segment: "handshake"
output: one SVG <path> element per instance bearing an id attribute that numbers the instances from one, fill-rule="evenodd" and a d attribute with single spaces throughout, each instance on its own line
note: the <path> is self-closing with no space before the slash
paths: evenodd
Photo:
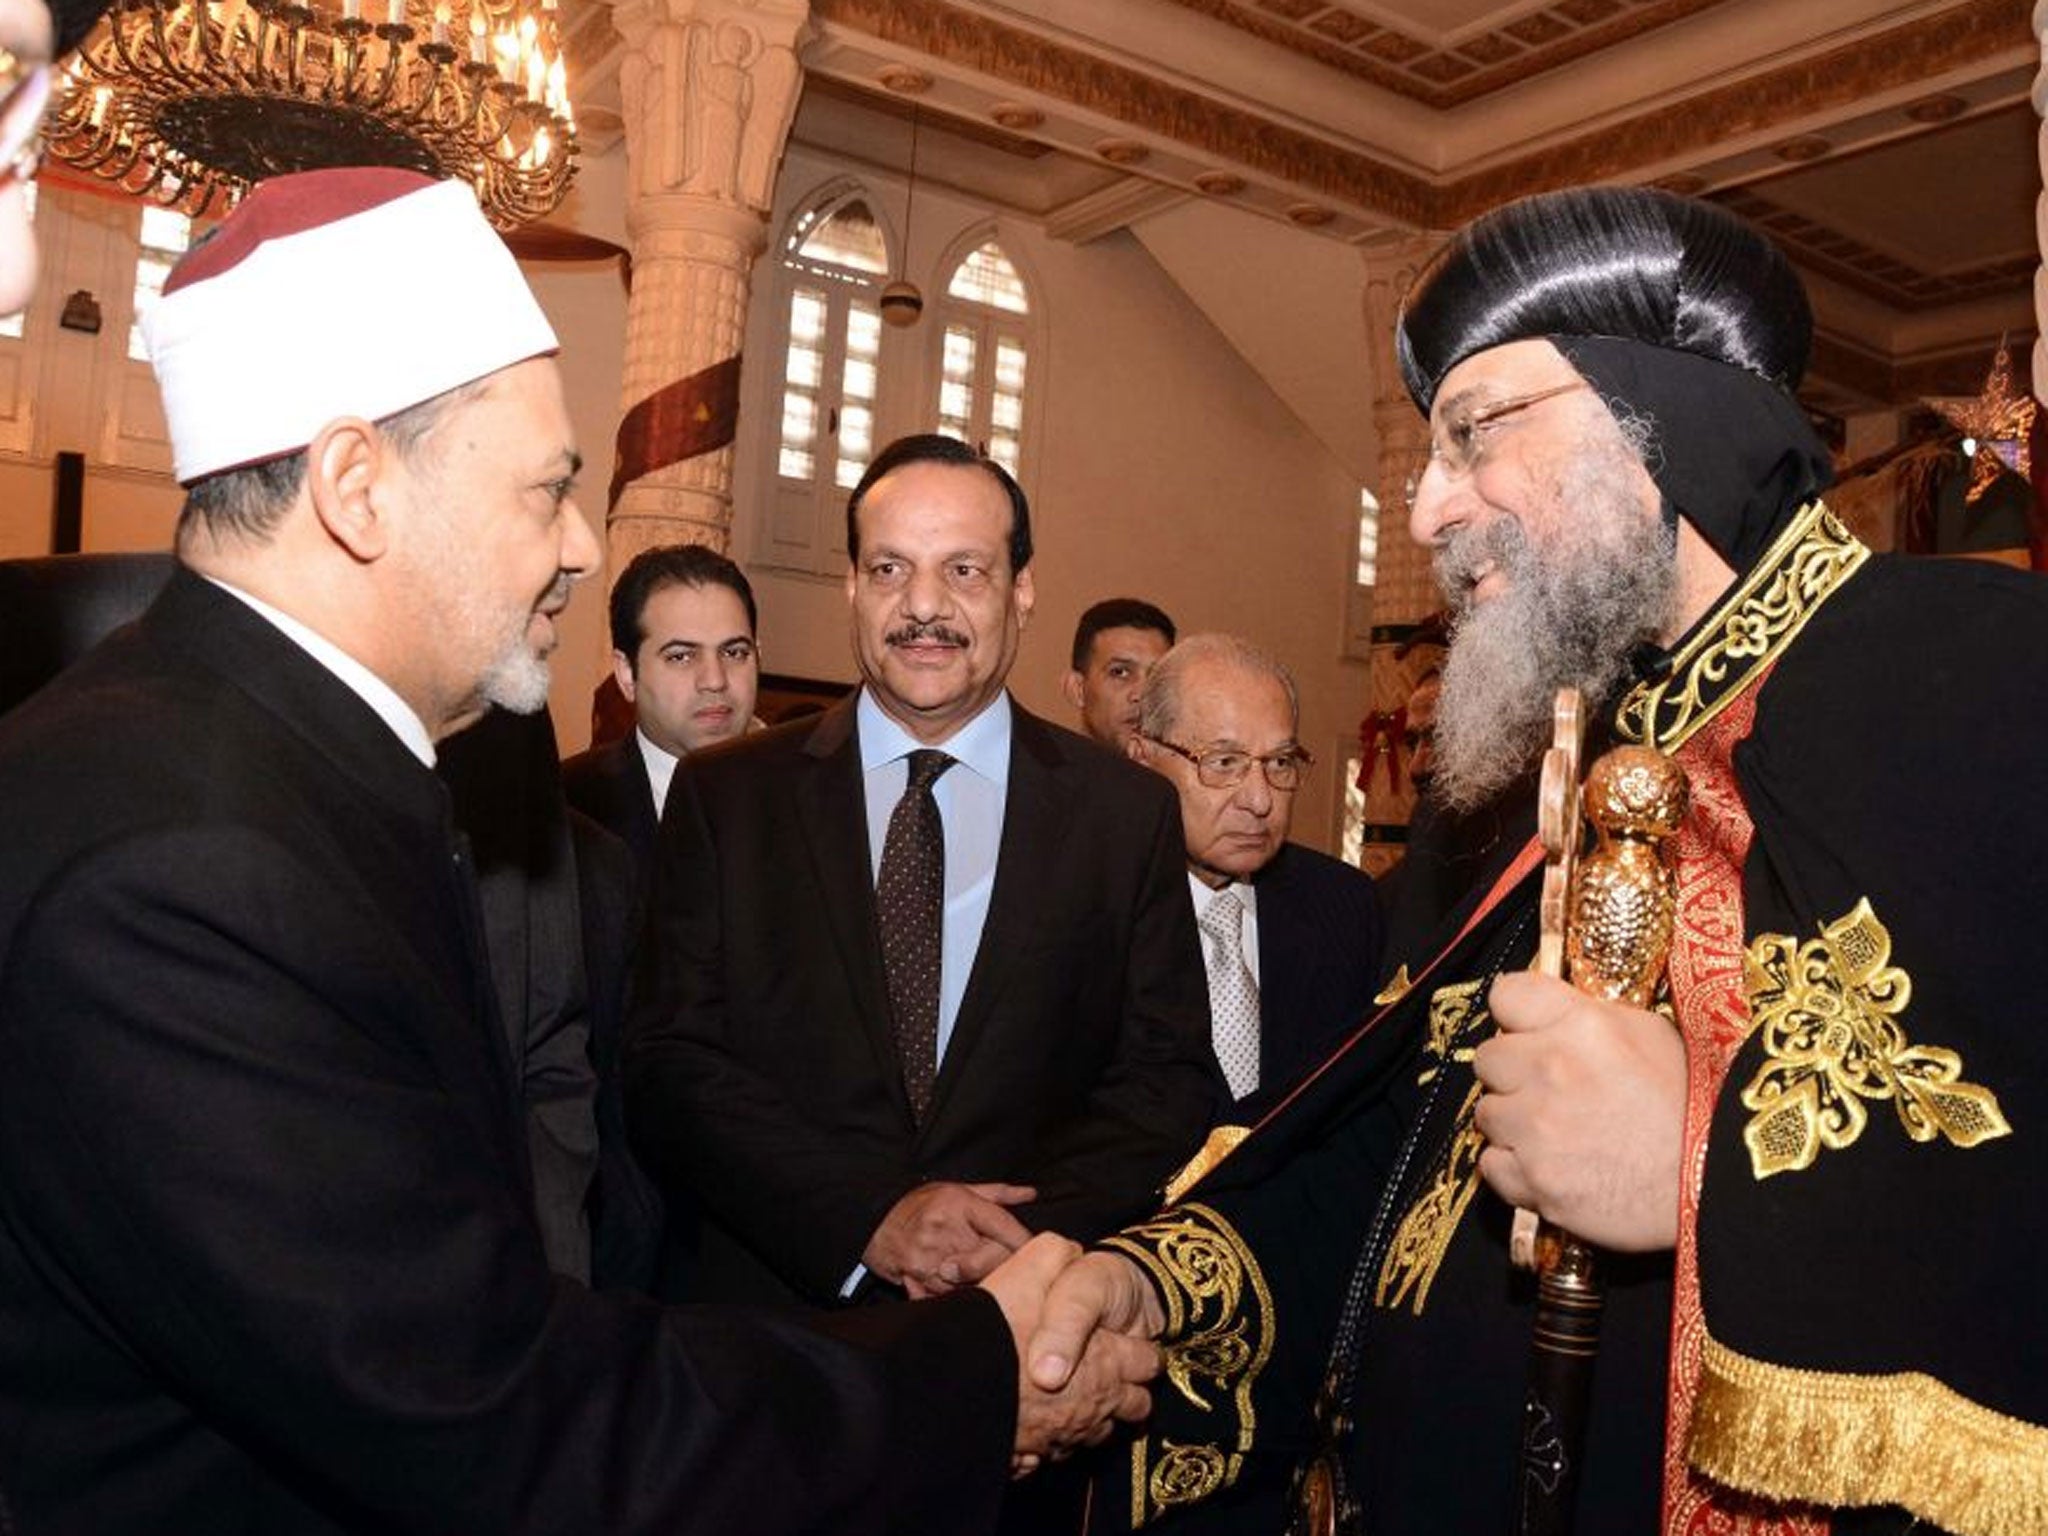
<path id="1" fill-rule="evenodd" d="M 1116 1421 L 1136 1422 L 1150 1414 L 1150 1395 L 1144 1384 L 1158 1373 L 1160 1362 L 1155 1340 L 1164 1327 L 1164 1315 L 1152 1285 L 1130 1260 L 1105 1252 L 1086 1253 L 1071 1241 L 1050 1233 L 1033 1237 L 979 1283 L 999 1301 L 1019 1352 L 1019 1406 L 1012 1472 L 1020 1477 L 1036 1469 L 1044 1459 L 1059 1459 L 1080 1446 L 1097 1444 L 1108 1437 Z"/>
<path id="2" fill-rule="evenodd" d="M 1047 1232 L 1034 1237 L 1010 1210 L 1036 1198 L 1029 1186 L 994 1183 L 964 1184 L 940 1181 L 921 1185 L 898 1201 L 875 1232 L 861 1258 L 865 1267 L 919 1299 L 977 1283 L 994 1295 L 1009 1323 L 1017 1351 L 1020 1400 L 1012 1468 L 1016 1476 L 1108 1437 L 1116 1421 L 1138 1421 L 1151 1411 L 1145 1384 L 1160 1370 L 1155 1340 L 1164 1328 L 1164 1314 L 1152 1285 L 1135 1264 L 1113 1253 L 1086 1253 L 1074 1242 Z"/>

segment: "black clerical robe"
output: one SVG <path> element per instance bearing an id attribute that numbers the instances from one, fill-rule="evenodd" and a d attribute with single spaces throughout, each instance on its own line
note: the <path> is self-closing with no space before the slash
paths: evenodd
<path id="1" fill-rule="evenodd" d="M 7 1528 L 21 1532 L 497 1532 L 971 1531 L 986 1527 L 1004 1483 L 1014 1410 L 1014 1353 L 998 1310 L 981 1294 L 830 1319 L 679 1311 L 590 1292 L 549 1272 L 536 1222 L 519 1090 L 492 1001 L 471 867 L 442 786 L 357 697 L 253 610 L 189 573 L 179 573 L 151 612 L 1 724 L 0 728 L 0 1480 Z"/>
<path id="2" fill-rule="evenodd" d="M 1874 558 L 1817 505 L 1804 512 L 1613 717 L 1614 734 L 1663 747 L 1688 768 L 1694 807 L 1672 844 L 1681 894 L 1667 999 L 1688 1046 L 1689 1096 L 1678 1252 L 1612 1262 L 1576 1528 L 1581 1534 L 1947 1530 L 1991 1536 L 2048 1528 L 2048 1333 L 2036 1320 L 2048 1211 L 2038 1199 L 2048 1101 L 2048 1033 L 2036 1025 L 2033 972 L 2048 895 L 2048 727 L 2029 701 L 2048 662 L 2048 584 L 1996 567 Z M 1411 988 L 1173 1207 L 1110 1241 L 1145 1267 L 1172 1305 L 1168 1385 L 1127 1469 L 1123 1518 L 1141 1525 L 1322 1453 L 1339 1476 L 1345 1527 L 1382 1535 L 1510 1529 L 1533 1291 L 1506 1256 L 1509 1213 L 1478 1176 L 1471 1049 L 1491 1031 L 1485 987 L 1502 969 L 1527 966 L 1534 946 L 1537 871 L 1516 869 L 1511 838 L 1426 953 L 1411 958 Z"/>

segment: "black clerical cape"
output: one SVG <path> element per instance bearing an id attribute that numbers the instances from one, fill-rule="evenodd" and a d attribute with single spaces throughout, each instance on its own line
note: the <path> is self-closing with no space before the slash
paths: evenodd
<path id="1" fill-rule="evenodd" d="M 2037 1321 L 2048 1218 L 2048 1044 L 2033 976 L 2048 899 L 2048 717 L 2035 703 L 2048 662 L 2048 582 L 1998 567 L 1874 557 L 1816 503 L 1617 709 L 1612 732 L 1668 750 L 1689 770 L 1694 806 L 1673 844 L 1681 899 L 1666 1001 L 1687 1041 L 1690 1086 L 1678 1252 L 1612 1261 L 1576 1529 L 1584 1536 L 1941 1529 L 1992 1536 L 2048 1530 L 2048 1330 Z M 1123 1517 L 1140 1526 L 1230 1487 L 1277 1479 L 1319 1447 L 1333 1453 L 1348 1525 L 1374 1534 L 1509 1531 L 1534 1287 L 1507 1260 L 1508 1211 L 1478 1177 L 1471 1049 L 1490 1032 L 1486 984 L 1533 955 L 1538 876 L 1511 868 L 1509 839 L 1401 995 L 1295 1095 L 1158 1217 L 1111 1240 L 1152 1274 L 1170 1312 L 1167 1376 L 1151 1428 L 1131 1451 Z"/>

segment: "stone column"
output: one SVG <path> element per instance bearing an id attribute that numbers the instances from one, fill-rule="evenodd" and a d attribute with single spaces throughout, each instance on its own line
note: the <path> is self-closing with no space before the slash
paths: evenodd
<path id="1" fill-rule="evenodd" d="M 608 569 L 615 575 L 640 550 L 662 543 L 697 541 L 725 551 L 730 543 L 732 464 L 741 347 L 754 261 L 766 245 L 775 178 L 802 81 L 796 51 L 809 33 L 809 0 L 617 0 L 613 20 L 627 47 L 620 71 L 628 166 L 627 222 L 633 264 L 620 431 L 607 517 Z"/>
<path id="2" fill-rule="evenodd" d="M 1393 336 L 1400 306 L 1423 263 L 1444 243 L 1444 235 L 1424 232 L 1366 252 L 1367 278 L 1364 295 L 1374 389 L 1374 419 L 1379 454 L 1375 489 L 1382 508 L 1374 612 L 1375 624 L 1411 624 L 1439 606 L 1426 552 L 1414 545 L 1407 534 L 1406 480 L 1428 451 L 1428 425 L 1407 396 L 1395 361 Z"/>
<path id="3" fill-rule="evenodd" d="M 1396 658 L 1410 628 L 1439 605 L 1427 551 L 1413 544 L 1407 531 L 1406 480 L 1428 452 L 1429 427 L 1406 395 L 1395 360 L 1393 337 L 1399 308 L 1422 264 L 1444 242 L 1442 234 L 1423 232 L 1365 251 L 1367 278 L 1364 295 L 1374 391 L 1373 413 L 1378 446 L 1375 491 L 1382 508 L 1374 598 L 1373 629 L 1361 739 L 1363 762 L 1359 785 L 1365 796 L 1362 867 L 1381 874 L 1400 857 L 1415 798 L 1404 739 L 1406 706 L 1425 657 Z"/>

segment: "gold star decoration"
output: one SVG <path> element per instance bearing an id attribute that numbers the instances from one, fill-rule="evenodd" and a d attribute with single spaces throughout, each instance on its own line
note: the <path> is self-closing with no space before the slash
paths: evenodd
<path id="1" fill-rule="evenodd" d="M 2030 479 L 2030 438 L 2037 407 L 2033 397 L 2015 392 L 2010 350 L 2002 339 L 1981 393 L 1975 397 L 1930 398 L 1925 402 L 1962 433 L 1972 455 L 1972 472 L 1965 503 L 1974 504 L 2004 469 Z"/>

